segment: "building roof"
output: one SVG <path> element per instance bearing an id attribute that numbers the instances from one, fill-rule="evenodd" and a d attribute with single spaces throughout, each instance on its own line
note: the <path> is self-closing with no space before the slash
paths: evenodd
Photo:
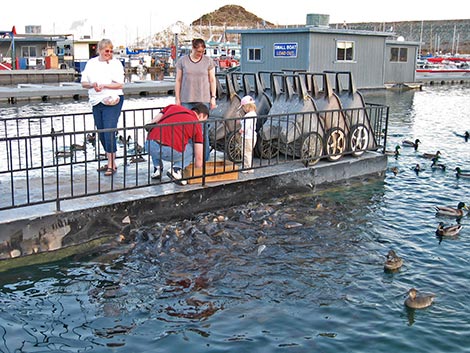
<path id="1" fill-rule="evenodd" d="M 227 29 L 226 31 L 227 33 L 250 34 L 265 34 L 288 33 L 314 33 L 337 34 L 360 35 L 369 36 L 394 37 L 397 35 L 393 32 L 373 31 L 349 29 L 324 27 L 322 26 L 299 26 L 301 27 L 270 28 L 248 29 Z"/>

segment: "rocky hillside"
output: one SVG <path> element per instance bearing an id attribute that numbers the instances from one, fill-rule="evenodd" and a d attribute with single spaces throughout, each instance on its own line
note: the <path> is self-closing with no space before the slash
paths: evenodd
<path id="1" fill-rule="evenodd" d="M 270 27 L 275 26 L 270 22 L 265 20 L 247 11 L 243 7 L 236 5 L 226 5 L 210 13 L 206 14 L 195 20 L 189 26 L 180 21 L 175 24 L 180 27 L 179 43 L 185 45 L 189 44 L 192 39 L 198 37 L 207 40 L 218 41 L 225 40 L 231 42 L 239 42 L 238 35 L 234 34 L 225 37 L 225 29 L 232 28 L 251 28 Z M 156 47 L 167 46 L 171 46 L 174 42 L 173 25 L 163 31 L 155 34 L 151 41 L 151 45 Z M 140 46 L 144 46 L 144 43 L 140 43 Z"/>
<path id="2" fill-rule="evenodd" d="M 236 5 L 226 5 L 213 12 L 204 15 L 192 22 L 192 26 L 215 26 L 242 27 L 251 28 L 259 26 L 273 26 L 273 24 L 247 11 L 243 7 Z"/>

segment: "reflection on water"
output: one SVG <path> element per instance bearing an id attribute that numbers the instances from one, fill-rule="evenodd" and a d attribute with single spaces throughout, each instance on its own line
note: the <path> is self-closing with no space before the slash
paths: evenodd
<path id="1" fill-rule="evenodd" d="M 469 87 L 446 86 L 417 91 L 367 93 L 366 100 L 391 105 L 389 148 L 406 139 L 419 138 L 422 142 L 418 150 L 403 147 L 397 159 L 389 157 L 389 168 L 397 167 L 398 174 L 388 170 L 384 179 L 356 180 L 313 192 L 288 196 L 194 215 L 191 219 L 162 223 L 148 217 L 134 220 L 133 229 L 120 248 L 103 250 L 55 263 L 1 273 L 0 351 L 42 352 L 47 351 L 86 351 L 178 352 L 265 351 L 286 350 L 296 352 L 429 352 L 460 351 L 467 333 L 469 310 L 468 279 L 470 223 L 467 217 L 460 220 L 464 228 L 458 238 L 439 239 L 434 235 L 438 222 L 455 223 L 456 219 L 436 217 L 433 205 L 466 201 L 470 181 L 456 178 L 452 169 L 459 165 L 470 167 L 470 144 L 454 133 L 468 131 Z M 436 293 L 436 301 L 429 309 L 409 312 L 404 306 L 405 294 L 412 287 Z M 404 266 L 395 273 L 383 272 L 384 255 L 392 248 L 404 259 Z M 421 153 L 441 149 L 447 170 L 433 170 Z M 412 169 L 419 162 L 424 170 L 417 174 Z"/>

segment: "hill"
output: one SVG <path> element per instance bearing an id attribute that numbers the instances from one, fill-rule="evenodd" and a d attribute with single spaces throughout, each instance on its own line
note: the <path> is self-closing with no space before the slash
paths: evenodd
<path id="1" fill-rule="evenodd" d="M 226 5 L 213 12 L 204 15 L 192 22 L 191 25 L 196 26 L 215 26 L 242 27 L 251 28 L 259 26 L 273 26 L 273 24 L 247 11 L 243 7 L 236 5 Z"/>

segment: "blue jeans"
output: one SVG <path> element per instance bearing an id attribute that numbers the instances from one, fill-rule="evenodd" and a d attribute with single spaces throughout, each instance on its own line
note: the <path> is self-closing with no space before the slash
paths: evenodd
<path id="1" fill-rule="evenodd" d="M 210 156 L 209 131 L 209 125 L 210 124 L 206 123 L 203 126 L 204 140 L 205 156 L 205 160 L 208 161 Z M 181 105 L 189 109 L 191 109 L 197 104 L 195 103 L 181 103 Z M 208 109 L 210 109 L 210 103 L 202 103 L 207 106 Z"/>
<path id="2" fill-rule="evenodd" d="M 145 149 L 151 157 L 154 167 L 157 168 L 163 169 L 163 164 L 162 160 L 169 161 L 172 163 L 172 167 L 181 168 L 183 169 L 193 162 L 193 146 L 191 142 L 187 144 L 184 152 L 182 153 L 168 146 L 163 145 L 153 140 L 147 140 L 145 143 Z"/>
<path id="3" fill-rule="evenodd" d="M 116 129 L 121 112 L 122 107 L 124 100 L 124 96 L 121 95 L 119 103 L 113 106 L 109 106 L 102 103 L 100 103 L 92 107 L 92 111 L 96 128 L 97 130 L 108 129 Z M 99 139 L 106 153 L 113 153 L 117 151 L 116 138 L 116 131 L 108 131 L 106 132 L 99 133 Z"/>

